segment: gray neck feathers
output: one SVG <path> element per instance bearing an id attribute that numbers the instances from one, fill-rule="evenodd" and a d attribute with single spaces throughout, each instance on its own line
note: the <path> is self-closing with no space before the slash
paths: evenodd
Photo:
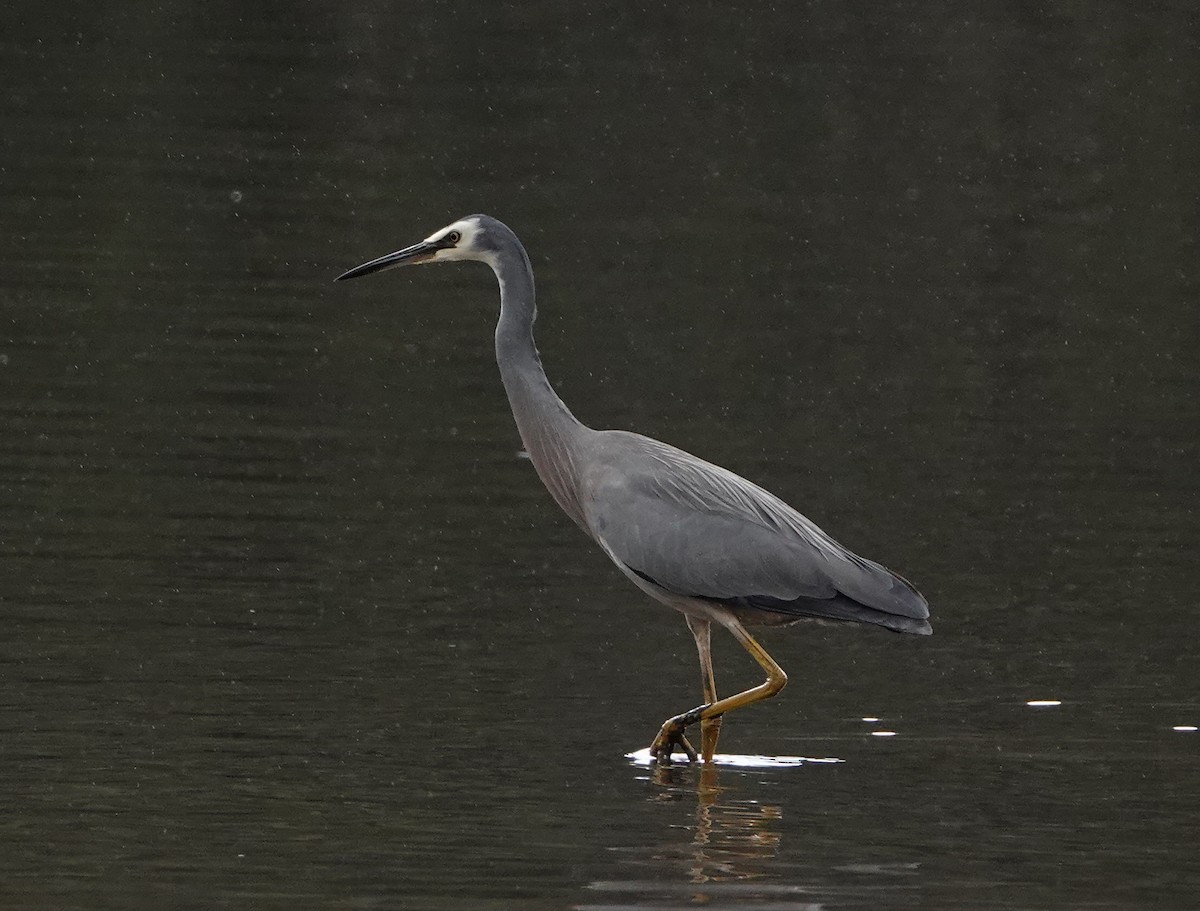
<path id="1" fill-rule="evenodd" d="M 501 239 L 492 264 L 500 285 L 501 311 L 496 330 L 496 353 L 502 379 L 521 438 L 539 476 L 561 508 L 586 531 L 578 496 L 582 438 L 588 432 L 555 393 L 546 376 L 532 335 L 536 312 L 533 274 L 525 249 L 511 232 Z"/>

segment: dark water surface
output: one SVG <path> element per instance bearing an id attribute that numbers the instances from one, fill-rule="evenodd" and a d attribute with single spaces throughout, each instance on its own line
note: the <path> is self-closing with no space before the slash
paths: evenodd
<path id="1" fill-rule="evenodd" d="M 60 5 L 5 15 L 0 153 L 0 620 L 0 903 L 6 908 L 315 908 L 1188 909 L 1200 904 L 1200 735 L 1172 728 L 1200 724 L 1196 596 L 1200 322 L 1196 317 L 1200 64 L 1191 5 L 844 5 L 819 2 L 779 9 L 475 4 Z M 726 720 L 723 751 L 844 760 L 787 767 L 650 770 L 624 757 L 699 697 L 693 646 L 682 621 L 631 588 L 558 512 L 523 459 L 491 355 L 495 281 L 479 265 L 395 273 L 341 287 L 331 277 L 475 210 L 502 217 L 526 239 L 539 275 L 542 353 L 561 394 L 589 424 L 639 429 L 718 461 L 775 490 L 851 547 L 912 577 L 935 608 L 931 640 L 847 627 L 782 630 L 763 637 L 792 680 L 780 698 Z M 716 645 L 722 691 L 758 682 L 753 664 L 723 637 Z"/>

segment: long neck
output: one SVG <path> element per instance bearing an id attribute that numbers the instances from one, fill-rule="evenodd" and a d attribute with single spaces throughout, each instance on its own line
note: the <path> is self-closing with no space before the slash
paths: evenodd
<path id="1" fill-rule="evenodd" d="M 526 251 L 513 235 L 492 263 L 500 285 L 501 309 L 495 337 L 497 359 L 502 379 L 521 438 L 539 476 L 561 508 L 578 524 L 586 529 L 578 497 L 580 460 L 583 438 L 588 431 L 574 416 L 553 390 L 547 378 L 534 342 L 533 329 L 536 313 L 533 275 Z"/>

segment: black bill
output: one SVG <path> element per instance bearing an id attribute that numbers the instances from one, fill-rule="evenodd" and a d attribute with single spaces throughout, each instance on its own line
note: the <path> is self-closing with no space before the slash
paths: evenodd
<path id="1" fill-rule="evenodd" d="M 421 263 L 429 261 L 436 252 L 443 247 L 436 242 L 430 241 L 423 241 L 406 248 L 383 256 L 355 267 L 338 276 L 336 282 L 359 277 L 380 271 L 404 265 Z"/>

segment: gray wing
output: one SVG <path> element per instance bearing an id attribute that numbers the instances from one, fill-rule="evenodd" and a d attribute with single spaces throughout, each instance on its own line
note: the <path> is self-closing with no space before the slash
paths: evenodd
<path id="1" fill-rule="evenodd" d="M 869 622 L 908 632 L 928 632 L 928 606 L 911 584 L 877 564 L 851 553 L 779 498 L 731 472 L 659 442 L 634 434 L 608 433 L 607 455 L 584 496 L 584 507 L 594 533 L 611 556 L 633 572 L 673 593 L 776 613 Z"/>

